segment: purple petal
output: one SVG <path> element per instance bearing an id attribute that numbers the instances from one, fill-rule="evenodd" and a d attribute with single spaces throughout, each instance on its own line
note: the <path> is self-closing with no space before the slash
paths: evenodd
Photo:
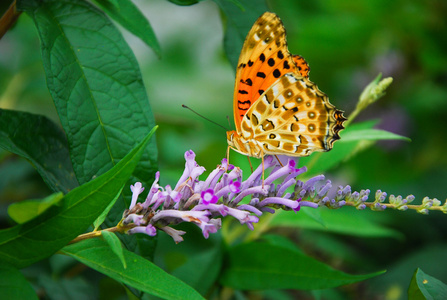
<path id="1" fill-rule="evenodd" d="M 206 191 L 202 191 L 201 194 L 201 202 L 206 205 L 208 204 L 212 204 L 217 203 L 218 199 L 218 197 L 214 194 L 214 190 L 212 189 L 207 189 Z"/>
<path id="2" fill-rule="evenodd" d="M 267 197 L 259 203 L 260 208 L 269 204 L 275 204 L 282 205 L 292 208 L 290 209 L 294 209 L 298 207 L 299 206 L 299 202 L 295 200 L 283 199 L 285 198 L 277 197 Z"/>
<path id="3" fill-rule="evenodd" d="M 158 182 L 160 177 L 160 173 L 158 170 L 155 175 L 155 179 L 151 187 L 144 203 L 143 202 L 143 207 L 146 208 L 147 208 L 153 203 L 152 199 L 154 195 L 158 192 L 160 187 L 158 184 Z"/>
<path id="4" fill-rule="evenodd" d="M 143 188 L 141 182 L 136 182 L 135 185 L 131 185 L 130 188 L 132 192 L 132 196 L 131 203 L 129 209 L 132 209 L 135 205 L 138 199 L 138 197 L 144 190 L 144 186 Z"/>
<path id="5" fill-rule="evenodd" d="M 201 222 L 203 223 L 198 224 L 199 228 L 201 228 L 203 236 L 207 239 L 208 239 L 210 233 L 216 233 L 218 229 L 215 224 L 207 223 Z"/>
<path id="6" fill-rule="evenodd" d="M 290 174 L 294 172 L 298 171 L 298 170 L 294 168 L 295 164 L 295 161 L 291 160 L 289 160 L 288 164 L 287 164 L 283 167 L 279 168 L 279 169 L 268 176 L 265 180 L 264 184 L 268 185 L 272 183 L 275 180 L 282 177 Z"/>
<path id="7" fill-rule="evenodd" d="M 308 201 L 300 201 L 300 206 L 305 206 L 314 208 L 318 208 L 319 207 L 318 203 L 316 203 Z"/>
<path id="8" fill-rule="evenodd" d="M 283 195 L 287 188 L 288 188 L 296 183 L 296 180 L 292 178 L 284 182 L 278 190 L 276 194 L 277 197 L 281 197 Z"/>
<path id="9" fill-rule="evenodd" d="M 262 186 L 255 186 L 257 187 L 246 188 L 248 189 L 243 189 L 241 193 L 233 200 L 232 201 L 233 204 L 235 204 L 239 203 L 242 199 L 248 195 L 253 194 L 258 194 L 265 195 L 269 192 L 268 191 L 265 186 L 263 189 Z"/>
<path id="10" fill-rule="evenodd" d="M 123 221 L 123 224 L 126 225 L 132 223 L 137 224 L 135 225 L 140 225 L 142 220 L 144 216 L 142 215 L 130 214 L 130 215 L 126 217 Z"/>
<path id="11" fill-rule="evenodd" d="M 251 174 L 247 180 L 242 183 L 242 187 L 241 189 L 243 190 L 252 185 L 261 178 L 262 174 L 262 164 L 260 164 L 256 170 Z M 275 165 L 276 161 L 274 162 L 272 156 L 266 156 L 264 160 L 264 171 L 269 168 Z"/>
<path id="12" fill-rule="evenodd" d="M 241 210 L 246 210 L 256 214 L 256 215 L 261 216 L 262 214 L 262 212 L 258 209 L 255 207 L 251 205 L 245 204 L 238 206 L 238 209 Z"/>
<path id="13" fill-rule="evenodd" d="M 131 229 L 127 231 L 128 234 L 132 234 L 141 233 L 146 234 L 150 236 L 154 236 L 157 234 L 157 230 L 156 229 L 153 225 L 150 224 L 146 226 L 138 226 Z"/>
<path id="14" fill-rule="evenodd" d="M 318 175 L 312 178 L 311 178 L 304 184 L 303 189 L 308 190 L 312 187 L 314 187 L 315 183 L 318 183 L 316 182 L 324 180 L 325 176 L 323 175 Z"/>
<path id="15" fill-rule="evenodd" d="M 156 222 L 161 219 L 168 218 L 176 218 L 184 220 L 182 221 L 197 223 L 206 222 L 210 221 L 208 217 L 209 213 L 208 211 L 181 211 L 169 209 L 170 210 L 164 210 L 160 211 L 153 216 L 152 221 L 152 222 Z"/>
<path id="16" fill-rule="evenodd" d="M 183 235 L 187 232 L 184 231 L 176 230 L 171 227 L 167 226 L 159 228 L 169 235 L 174 239 L 174 241 L 176 244 L 183 241 L 183 238 L 180 236 Z"/>

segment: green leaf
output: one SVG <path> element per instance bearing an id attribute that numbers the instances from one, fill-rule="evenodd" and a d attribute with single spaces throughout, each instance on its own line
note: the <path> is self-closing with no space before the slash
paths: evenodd
<path id="1" fill-rule="evenodd" d="M 127 264 L 125 258 L 124 259 L 123 249 L 122 245 L 118 237 L 114 233 L 107 231 L 102 231 L 102 236 L 109 246 L 112 251 L 120 260 L 124 269 L 128 268 L 127 267 Z"/>
<path id="2" fill-rule="evenodd" d="M 158 242 L 156 252 L 154 258 L 154 263 L 168 272 L 172 275 L 188 284 L 203 295 L 207 295 L 215 285 L 217 279 L 220 275 L 223 259 L 223 254 L 224 250 L 222 236 L 218 233 L 210 235 L 209 239 L 204 239 L 201 231 L 195 225 L 189 224 L 181 224 L 178 229 L 188 232 L 188 239 L 181 243 L 175 244 L 170 236 L 163 234 L 158 235 Z"/>
<path id="3" fill-rule="evenodd" d="M 46 295 L 51 295 L 51 299 L 92 299 L 92 292 L 95 287 L 95 283 L 91 280 L 87 280 L 81 276 L 52 276 L 42 271 L 43 274 L 39 274 L 38 279 L 38 287 L 45 291 Z"/>
<path id="4" fill-rule="evenodd" d="M 376 129 L 359 129 L 357 130 L 350 130 L 345 133 L 340 141 L 342 143 L 353 141 L 372 140 L 376 141 L 377 140 L 401 140 L 412 141 L 409 138 L 396 134 L 384 130 Z"/>
<path id="5" fill-rule="evenodd" d="M 63 193 L 56 193 L 58 194 L 53 194 L 41 200 L 27 200 L 16 203 L 9 205 L 8 210 L 8 214 L 15 222 L 19 223 L 24 223 L 32 219 L 42 213 L 46 210 L 53 205 L 57 205 L 63 197 Z"/>
<path id="6" fill-rule="evenodd" d="M 187 6 L 195 4 L 199 2 L 198 0 L 167 0 L 170 2 L 180 6 Z"/>
<path id="7" fill-rule="evenodd" d="M 7 262 L 19 268 L 25 267 L 49 256 L 61 248 L 78 235 L 84 232 L 104 209 L 127 181 L 133 171 L 156 128 L 154 128 L 138 146 L 134 149 L 113 168 L 101 176 L 71 191 L 60 201 L 59 205 L 50 207 L 43 213 L 28 222 L 0 231 L 0 260 Z"/>
<path id="8" fill-rule="evenodd" d="M 126 29 L 139 38 L 150 47 L 151 47 L 160 59 L 161 53 L 160 46 L 153 30 L 149 22 L 137 7 L 130 0 L 116 0 L 112 1 L 108 0 L 94 0 L 107 14 Z"/>
<path id="9" fill-rule="evenodd" d="M 0 278 L 2 279 L 0 282 L 0 294 L 3 299 L 39 299 L 31 285 L 25 278 L 19 270 L 13 267 L 6 264 L 0 264 Z"/>
<path id="10" fill-rule="evenodd" d="M 59 127 L 46 117 L 24 112 L 13 111 L 0 109 L 0 147 L 25 158 L 30 161 L 50 188 L 56 192 L 60 191 L 66 193 L 70 190 L 78 186 L 69 157 L 67 141 L 64 133 Z"/>
<path id="11" fill-rule="evenodd" d="M 425 274 L 422 270 L 418 268 L 415 272 L 411 281 L 410 285 L 408 289 L 408 299 L 413 300 L 425 299 L 429 300 L 442 299 L 447 299 L 447 287 L 444 283 L 437 279 L 429 275 Z"/>
<path id="12" fill-rule="evenodd" d="M 75 174 L 80 184 L 87 182 L 109 170 L 123 158 L 154 125 L 154 121 L 138 65 L 134 55 L 121 34 L 106 16 L 88 2 L 83 0 L 59 0 L 23 1 L 17 3 L 18 8 L 26 11 L 34 21 L 40 38 L 43 64 L 45 70 L 48 88 L 53 98 L 62 125 L 66 133 Z M 154 174 L 156 163 L 155 138 L 144 153 L 141 161 L 133 173 L 142 183 L 149 184 Z"/>
<path id="13" fill-rule="evenodd" d="M 221 277 L 221 284 L 235 289 L 250 290 L 281 289 L 292 289 L 309 290 L 330 288 L 361 281 L 378 275 L 384 272 L 379 272 L 363 275 L 352 275 L 333 269 L 329 266 L 309 257 L 285 247 L 253 242 L 239 245 L 231 249 L 228 254 L 228 264 Z"/>
<path id="14" fill-rule="evenodd" d="M 119 198 L 122 191 L 122 188 L 116 195 L 106 208 L 98 217 L 93 223 L 94 230 L 97 230 L 101 225 L 104 221 L 112 208 L 116 202 L 118 198 Z"/>
<path id="15" fill-rule="evenodd" d="M 56 0 L 28 1 L 22 0 L 17 3 L 18 8 L 26 11 L 34 21 L 41 43 L 42 59 L 49 91 L 53 98 L 62 125 L 66 133 L 74 172 L 79 183 L 83 184 L 111 169 L 140 141 L 155 124 L 137 61 L 133 53 L 120 32 L 102 12 L 85 0 Z M 141 182 L 145 186 L 150 186 L 154 177 L 157 165 L 157 146 L 154 138 L 144 152 L 141 160 L 136 167 L 128 183 Z M 120 220 L 122 212 L 130 202 L 131 192 L 126 188 L 104 221 L 105 226 L 113 226 Z M 126 246 L 137 251 L 139 239 L 129 239 L 123 235 Z M 151 253 L 151 249 L 143 248 L 141 254 Z"/>
<path id="16" fill-rule="evenodd" d="M 403 237 L 401 233 L 395 230 L 389 229 L 369 220 L 365 215 L 366 212 L 358 211 L 353 208 L 344 207 L 344 208 L 336 210 L 330 209 L 317 209 L 320 217 L 317 221 L 314 216 L 310 216 L 307 214 L 302 214 L 302 211 L 296 213 L 285 211 L 278 211 L 275 215 L 271 222 L 271 226 L 283 226 L 294 227 L 302 229 L 309 229 L 342 234 L 360 237 L 389 237 L 398 239 Z M 315 209 L 309 208 L 304 208 L 301 210 L 306 210 L 315 211 Z"/>
<path id="17" fill-rule="evenodd" d="M 341 139 L 335 142 L 333 149 L 328 152 L 324 152 L 314 153 L 310 156 L 300 158 L 299 165 L 308 167 L 308 170 L 305 174 L 306 177 L 311 177 L 324 172 L 337 165 L 341 162 L 348 159 L 359 151 L 371 146 L 373 142 L 377 140 L 392 139 L 409 140 L 408 138 L 382 130 L 375 129 L 371 128 L 378 122 L 374 121 L 364 121 L 366 122 L 356 123 L 351 125 L 341 132 Z"/>
<path id="18" fill-rule="evenodd" d="M 226 30 L 224 38 L 224 46 L 226 54 L 233 68 L 236 69 L 240 53 L 247 34 L 255 22 L 262 14 L 268 10 L 265 0 L 240 0 L 236 1 L 220 0 L 213 0 L 219 6 L 226 16 Z"/>
<path id="19" fill-rule="evenodd" d="M 118 281 L 142 291 L 165 299 L 204 299 L 198 292 L 175 277 L 170 275 L 149 261 L 127 250 L 123 250 L 124 257 L 127 263 L 127 269 L 124 269 L 120 260 L 112 251 L 106 242 L 99 239 L 91 239 L 67 246 L 63 248 L 62 252 L 73 257 L 88 266 Z"/>

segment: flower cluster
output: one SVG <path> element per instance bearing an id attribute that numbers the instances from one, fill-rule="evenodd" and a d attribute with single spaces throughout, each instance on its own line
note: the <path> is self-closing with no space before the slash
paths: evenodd
<path id="1" fill-rule="evenodd" d="M 296 183 L 295 177 L 305 171 L 305 169 L 295 169 L 295 160 L 290 160 L 284 167 L 278 167 L 271 157 L 265 158 L 264 169 L 275 168 L 262 184 L 262 166 L 255 170 L 247 180 L 242 181 L 242 171 L 238 168 L 228 164 L 226 159 L 222 159 L 222 164 L 210 173 L 205 181 L 199 181 L 198 177 L 205 171 L 204 167 L 198 165 L 193 151 L 186 151 L 185 156 L 186 162 L 184 172 L 173 190 L 168 184 L 163 188 L 158 184 L 159 178 L 158 172 L 144 203 L 137 203 L 138 196 L 145 190 L 139 181 L 130 187 L 133 194 L 130 208 L 125 211 L 123 223 L 125 225 L 132 223 L 137 226 L 129 230 L 128 234 L 143 233 L 153 236 L 157 234 L 157 229 L 162 230 L 173 237 L 174 241 L 178 243 L 184 239 L 180 236 L 186 233 L 170 227 L 181 222 L 191 222 L 200 227 L 206 239 L 210 233 L 215 233 L 222 226 L 220 217 L 231 216 L 239 220 L 241 224 L 246 224 L 250 229 L 254 228 L 252 223 L 257 223 L 264 211 L 273 212 L 272 206 L 289 208 L 298 211 L 301 206 L 317 207 L 317 204 L 292 197 L 289 193 L 285 194 L 286 189 Z M 272 181 L 285 176 L 283 184 L 274 185 Z M 248 204 L 240 201 L 247 196 L 253 196 Z"/>
<path id="2" fill-rule="evenodd" d="M 352 191 L 350 186 L 339 186 L 337 191 L 333 191 L 330 179 L 326 181 L 322 174 L 303 182 L 296 177 L 306 172 L 306 167 L 296 168 L 296 161 L 290 158 L 284 166 L 271 156 L 267 156 L 264 160 L 264 166 L 260 165 L 244 182 L 242 178 L 242 170 L 227 163 L 227 159 L 223 159 L 221 165 L 214 169 L 204 181 L 199 181 L 199 177 L 206 169 L 196 163 L 194 152 L 190 150 L 185 153 L 186 162 L 184 172 L 173 189 L 168 185 L 163 187 L 158 184 L 160 172 L 156 172 L 156 178 L 149 191 L 145 201 L 141 203 L 137 202 L 139 196 L 144 190 L 140 181 L 131 186 L 133 194 L 130 207 L 124 213 L 122 222 L 124 226 L 132 225 L 127 234 L 143 233 L 154 237 L 160 229 L 171 236 L 176 243 L 183 241 L 184 231 L 176 230 L 171 226 L 184 222 L 191 222 L 200 228 L 205 238 L 221 228 L 221 217 L 231 216 L 252 230 L 262 214 L 266 212 L 274 213 L 275 209 L 292 210 L 297 212 L 304 206 L 315 208 L 322 206 L 337 208 L 346 205 L 354 206 L 358 209 L 364 209 L 368 206 L 375 210 L 383 210 L 388 206 L 383 203 L 387 194 L 378 190 L 375 195 L 375 201 L 371 203 L 366 202 L 370 194 L 370 190 Z M 405 204 L 410 202 L 415 198 L 411 195 L 404 199 L 400 196 L 392 197 L 395 205 L 400 209 L 405 209 Z M 263 172 L 271 169 L 269 176 L 263 180 Z M 250 200 L 241 201 L 249 195 Z"/>

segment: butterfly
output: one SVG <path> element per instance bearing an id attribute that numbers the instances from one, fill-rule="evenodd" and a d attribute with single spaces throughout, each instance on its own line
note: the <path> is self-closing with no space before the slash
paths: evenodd
<path id="1" fill-rule="evenodd" d="M 284 155 L 298 157 L 307 156 L 314 152 L 328 151 L 332 149 L 334 142 L 340 138 L 339 133 L 344 128 L 343 124 L 346 119 L 341 111 L 335 108 L 329 101 L 327 95 L 320 91 L 316 85 L 308 79 L 309 67 L 306 61 L 300 55 L 293 55 L 288 51 L 285 29 L 282 22 L 276 14 L 266 11 L 255 23 L 249 32 L 244 42 L 237 66 L 233 105 L 236 130 L 227 131 L 228 150 L 226 154 L 228 158 L 230 148 L 244 155 L 263 159 L 265 155 Z"/>

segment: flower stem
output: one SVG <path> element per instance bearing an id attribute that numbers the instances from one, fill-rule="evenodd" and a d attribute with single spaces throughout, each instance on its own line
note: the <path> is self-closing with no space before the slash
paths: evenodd
<path id="1" fill-rule="evenodd" d="M 101 236 L 103 231 L 116 232 L 124 233 L 126 231 L 136 226 L 136 225 L 132 223 L 124 226 L 121 221 L 117 226 L 101 230 L 98 231 L 98 230 L 82 234 L 77 237 L 67 244 L 71 244 L 79 242 L 87 239 L 99 237 Z"/>

